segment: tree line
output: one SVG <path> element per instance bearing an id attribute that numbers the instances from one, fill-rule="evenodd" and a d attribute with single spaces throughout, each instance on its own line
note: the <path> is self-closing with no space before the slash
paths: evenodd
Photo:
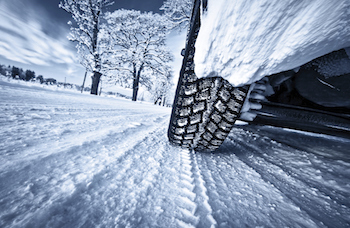
<path id="1" fill-rule="evenodd" d="M 103 12 L 106 7 L 113 4 L 113 0 L 62 0 L 58 6 L 72 15 L 73 20 L 68 22 L 71 27 L 69 40 L 76 42 L 77 53 L 81 64 L 83 65 L 87 72 L 91 72 L 91 94 L 97 95 L 101 77 L 104 77 L 104 81 L 133 89 L 132 100 L 136 102 L 138 93 L 139 87 L 142 86 L 152 93 L 155 98 L 155 103 L 159 102 L 164 104 L 171 86 L 172 69 L 169 63 L 174 59 L 166 44 L 166 38 L 171 30 L 185 28 L 189 20 L 191 11 L 192 0 L 166 0 L 160 9 L 164 11 L 164 15 L 150 12 L 141 13 L 140 11 L 132 10 L 119 9 L 113 12 Z"/>
<path id="2" fill-rule="evenodd" d="M 27 81 L 31 81 L 36 79 L 41 81 L 44 80 L 43 76 L 41 75 L 37 76 L 36 78 L 35 73 L 35 72 L 31 70 L 25 70 L 25 71 L 21 68 L 14 66 L 11 67 L 11 66 L 0 65 L 0 74 L 1 74 L 5 76 L 12 77 L 13 79 L 17 79 Z"/>
<path id="3" fill-rule="evenodd" d="M 2 75 L 16 80 L 20 80 L 33 82 L 37 82 L 41 84 L 53 85 L 57 85 L 59 87 L 72 88 L 81 89 L 81 87 L 73 84 L 60 82 L 53 78 L 45 78 L 41 75 L 36 76 L 36 75 L 35 71 L 29 70 L 25 70 L 24 72 L 23 68 L 15 67 L 17 66 L 12 66 L 8 65 L 8 66 L 0 64 L 0 75 Z"/>

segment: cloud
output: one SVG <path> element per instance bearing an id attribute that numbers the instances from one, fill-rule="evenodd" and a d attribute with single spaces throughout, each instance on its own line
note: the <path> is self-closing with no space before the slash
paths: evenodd
<path id="1" fill-rule="evenodd" d="M 47 12 L 38 5 L 33 4 L 33 2 L 26 0 L 14 0 L 10 1 L 0 1 L 0 19 L 1 23 L 0 28 L 0 55 L 10 60 L 16 61 L 21 63 L 48 66 L 54 64 L 75 64 L 75 51 L 72 47 L 72 44 L 68 41 L 66 37 L 69 31 L 60 24 L 62 23 L 56 23 L 50 19 Z M 56 38 L 51 35 L 56 33 Z M 58 36 L 57 34 L 62 34 Z"/>

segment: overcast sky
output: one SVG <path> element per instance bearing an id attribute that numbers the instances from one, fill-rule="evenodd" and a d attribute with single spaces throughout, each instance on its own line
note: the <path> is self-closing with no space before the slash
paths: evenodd
<path id="1" fill-rule="evenodd" d="M 25 69 L 35 70 L 36 75 L 42 75 L 46 78 L 52 77 L 62 82 L 66 79 L 67 82 L 81 84 L 85 70 L 75 61 L 76 53 L 75 44 L 67 40 L 69 28 L 67 22 L 71 20 L 71 15 L 58 7 L 60 0 L 0 0 L 0 64 L 12 65 Z M 107 11 L 113 11 L 120 8 L 141 10 L 142 11 L 151 11 L 160 13 L 159 9 L 164 0 L 115 0 L 115 4 L 107 9 Z"/>

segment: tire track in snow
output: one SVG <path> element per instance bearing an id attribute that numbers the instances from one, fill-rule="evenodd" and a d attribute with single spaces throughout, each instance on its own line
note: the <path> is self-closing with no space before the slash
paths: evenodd
<path id="1" fill-rule="evenodd" d="M 283 134 L 283 130 L 279 129 L 280 135 L 291 134 L 287 139 L 292 139 L 292 142 L 285 139 L 285 136 L 281 138 L 275 137 L 265 128 L 257 134 L 263 134 L 267 139 L 258 139 L 259 144 L 264 144 L 271 141 L 274 145 L 268 154 L 260 152 L 259 147 L 254 150 L 268 162 L 277 166 L 289 175 L 302 182 L 311 189 L 316 189 L 325 196 L 328 196 L 338 204 L 350 207 L 350 203 L 348 199 L 350 198 L 350 189 L 348 184 L 350 180 L 350 165 L 348 157 L 348 149 L 350 145 L 350 140 L 348 139 L 333 137 L 317 134 L 310 134 L 303 132 L 286 131 Z M 274 140 L 267 138 L 266 135 L 274 138 Z M 302 138 L 300 141 L 300 134 L 302 134 Z"/>
<path id="2" fill-rule="evenodd" d="M 225 143 L 219 151 L 215 153 L 198 153 L 197 158 L 198 164 L 202 172 L 208 192 L 209 202 L 213 210 L 212 214 L 216 221 L 218 227 L 249 227 L 253 226 L 284 227 L 288 226 L 299 227 L 318 227 L 314 221 L 302 211 L 288 198 L 271 184 L 267 182 L 254 170 L 233 154 L 232 151 L 237 152 L 237 147 Z"/>
<path id="3" fill-rule="evenodd" d="M 213 216 L 217 222 L 219 227 L 240 227 L 263 226 L 273 227 L 273 222 L 275 219 L 270 217 L 266 218 L 262 218 L 254 215 L 262 211 L 268 211 L 269 214 L 273 213 L 273 204 L 269 202 L 267 203 L 263 202 L 263 192 L 259 193 L 254 191 L 255 179 L 257 178 L 256 174 L 251 172 L 245 165 L 234 157 L 229 156 L 228 154 L 214 153 L 204 153 L 202 154 L 198 154 L 198 161 L 202 170 L 206 170 L 203 173 L 203 177 L 207 184 L 208 192 L 210 198 L 209 202 L 212 206 L 213 212 Z M 280 224 L 284 224 L 279 221 L 276 221 Z"/>
<path id="4" fill-rule="evenodd" d="M 38 122 L 39 128 L 34 124 L 32 125 L 38 128 L 49 129 L 55 129 L 55 132 L 45 132 L 36 139 L 35 136 L 28 139 L 32 142 L 35 142 L 35 145 L 29 146 L 24 141 L 13 140 L 14 147 L 12 146 L 11 150 L 21 151 L 21 153 L 13 153 L 9 151 L 7 154 L 3 154 L 4 162 L 0 166 L 0 171 L 4 170 L 8 171 L 22 167 L 31 160 L 37 159 L 41 157 L 49 156 L 55 153 L 60 153 L 66 151 L 75 146 L 80 146 L 91 141 L 97 141 L 103 138 L 108 134 L 114 132 L 121 132 L 130 127 L 130 124 L 120 124 L 121 121 L 131 122 L 140 122 L 140 117 L 143 116 L 141 119 L 147 119 L 152 121 L 159 117 L 154 117 L 154 114 L 150 115 L 133 115 L 127 117 L 121 116 L 113 117 L 106 121 L 102 120 L 94 124 L 90 124 L 89 119 L 80 120 L 76 123 L 77 120 L 72 120 L 64 124 L 61 122 L 53 124 L 59 126 L 62 132 L 56 132 L 57 127 L 53 126 L 48 127 L 42 125 L 46 123 Z M 28 126 L 22 126 L 22 128 L 28 130 Z M 6 152 L 7 148 L 4 148 L 4 152 Z M 32 132 L 36 132 L 35 128 Z M 15 164 L 19 162 L 19 166 Z M 49 145 L 47 141 L 51 142 Z M 104 123 L 101 125 L 98 123 Z M 7 146 L 9 146 L 7 142 Z M 27 143 L 30 144 L 34 143 Z"/>
<path id="5" fill-rule="evenodd" d="M 207 189 L 205 185 L 206 184 L 203 178 L 202 173 L 202 172 L 198 166 L 196 153 L 192 150 L 190 155 L 191 155 L 192 170 L 194 181 L 195 186 L 194 190 L 193 190 L 196 195 L 195 202 L 197 205 L 196 212 L 195 210 L 195 215 L 199 218 L 198 222 L 195 226 L 202 227 L 214 227 L 217 223 L 213 217 L 212 214 L 212 209 L 209 203 L 208 202 L 209 198 L 207 193 Z"/>
<path id="6" fill-rule="evenodd" d="M 88 188 L 96 177 L 100 177 L 110 165 L 117 161 L 121 161 L 125 160 L 124 156 L 129 156 L 125 153 L 130 150 L 145 139 L 149 134 L 160 126 L 164 126 L 168 119 L 163 117 L 163 121 L 155 121 L 156 125 L 151 127 L 144 125 L 134 126 L 121 132 L 108 135 L 100 141 L 93 141 L 86 144 L 82 145 L 85 151 L 78 147 L 72 147 L 65 153 L 59 153 L 40 159 L 41 166 L 28 166 L 21 169 L 22 171 L 16 170 L 12 173 L 7 173 L 1 182 L 1 198 L 0 203 L 6 211 L 0 212 L 0 224 L 11 224 L 15 221 L 24 221 L 51 207 L 53 203 L 58 202 L 59 203 L 75 191 Z M 16 175 L 19 171 L 21 175 Z"/>
<path id="7" fill-rule="evenodd" d="M 106 137 L 106 135 L 116 133 L 118 134 L 123 132 L 130 128 L 138 127 L 143 121 L 145 119 L 152 122 L 156 122 L 156 119 L 160 117 L 153 114 L 151 118 L 149 115 L 142 115 L 146 118 L 140 118 L 139 114 L 126 117 L 121 117 L 121 116 L 110 118 L 112 120 L 103 123 L 103 125 L 94 124 L 92 125 L 87 125 L 88 123 L 81 125 L 76 125 L 68 127 L 64 126 L 60 128 L 65 130 L 61 133 L 56 133 L 59 135 L 50 135 L 51 138 L 41 138 L 40 140 L 30 139 L 32 141 L 36 141 L 35 147 L 23 147 L 22 145 L 18 145 L 18 147 L 22 147 L 21 153 L 10 155 L 8 157 L 4 156 L 5 161 L 0 166 L 0 171 L 4 170 L 8 171 L 17 169 L 24 166 L 28 163 L 30 164 L 32 160 L 35 160 L 51 156 L 57 153 L 62 153 L 68 151 L 72 148 L 77 147 L 81 147 L 88 143 L 97 142 Z M 54 137 L 58 139 L 56 140 L 52 141 Z M 128 124 L 121 124 L 121 123 L 128 122 Z"/>
<path id="8" fill-rule="evenodd" d="M 212 176 L 217 190 L 219 194 L 216 203 L 212 203 L 214 211 L 218 211 L 214 215 L 221 227 L 241 227 L 252 226 L 283 227 L 293 226 L 296 227 L 318 227 L 309 216 L 304 214 L 296 205 L 270 183 L 265 181 L 256 171 L 237 158 L 235 155 L 223 154 L 215 154 L 214 157 L 219 155 L 221 157 L 213 160 L 208 156 L 203 158 L 203 164 L 208 166 L 208 170 L 212 170 Z M 229 210 L 221 210 L 226 207 Z"/>
<path id="9" fill-rule="evenodd" d="M 307 164 L 306 158 L 308 154 L 298 150 L 292 149 L 288 146 L 281 144 L 273 143 L 269 140 L 257 134 L 243 130 L 237 130 L 234 138 L 229 137 L 229 139 L 236 150 L 235 153 L 239 159 L 261 175 L 261 179 L 267 183 L 271 183 L 274 188 L 282 194 L 304 214 L 305 214 L 319 226 L 328 226 L 345 227 L 350 225 L 350 217 L 349 215 L 350 209 L 337 204 L 334 200 L 317 188 L 310 187 L 307 183 L 307 179 L 317 174 L 316 170 L 312 173 L 310 177 L 299 179 L 298 175 L 306 171 L 310 172 L 312 168 L 312 164 L 307 165 L 309 169 L 307 167 L 301 168 L 300 164 L 297 166 L 300 168 L 293 170 L 288 169 L 294 161 L 301 163 Z M 280 156 L 285 156 L 289 159 L 279 159 Z M 269 156 L 277 157 L 275 159 Z"/>
<path id="10" fill-rule="evenodd" d="M 58 227 L 66 226 L 75 227 L 93 227 L 97 226 L 108 227 L 164 227 L 165 225 L 169 227 L 193 227 L 196 222 L 196 217 L 184 213 L 186 209 L 195 212 L 196 205 L 193 201 L 196 195 L 187 189 L 191 184 L 191 178 L 185 177 L 186 173 L 190 175 L 191 171 L 184 168 L 188 164 L 187 168 L 191 169 L 190 164 L 180 157 L 183 153 L 179 151 L 181 149 L 170 146 L 166 137 L 166 128 L 164 126 L 147 135 L 145 139 L 138 143 L 111 165 L 108 170 L 103 170 L 101 173 L 94 176 L 94 180 L 87 188 L 78 190 L 61 204 L 55 205 L 49 209 L 49 213 L 44 214 L 32 222 L 26 225 L 39 224 L 43 226 Z M 63 219 L 64 218 L 60 215 L 71 212 L 74 216 Z M 45 221 L 45 217 L 53 218 L 49 222 Z"/>
<path id="11" fill-rule="evenodd" d="M 181 216 L 177 220 L 177 224 L 181 227 L 194 227 L 198 222 L 198 217 L 194 215 L 197 205 L 194 201 L 195 201 L 196 195 L 193 191 L 195 187 L 191 163 L 191 157 L 188 150 L 181 150 L 180 154 L 181 158 L 181 162 L 180 167 L 181 167 L 179 184 L 178 184 L 181 190 L 181 193 L 178 198 L 178 204 L 180 205 L 179 209 L 181 212 Z"/>
<path id="12" fill-rule="evenodd" d="M 40 209 L 32 213 L 27 213 L 25 219 L 18 218 L 18 226 L 59 227 L 162 227 L 166 226 L 171 227 L 194 227 L 198 224 L 197 217 L 193 216 L 197 207 L 194 201 L 196 196 L 192 191 L 195 187 L 191 178 L 192 172 L 191 160 L 188 151 L 181 151 L 181 149 L 170 146 L 166 137 L 166 120 L 158 124 L 156 129 L 145 136 L 143 140 L 137 142 L 118 158 L 92 177 L 89 183 L 77 185 L 74 191 L 69 195 L 51 200 L 51 204 L 42 204 Z"/>
<path id="13" fill-rule="evenodd" d="M 194 151 L 182 150 L 181 153 L 182 166 L 181 179 L 181 183 L 183 190 L 182 194 L 184 194 L 183 196 L 179 196 L 182 202 L 182 218 L 178 220 L 178 224 L 182 227 L 214 227 L 216 224 L 216 222 L 212 215 L 212 211 L 211 207 L 208 202 L 209 199 L 201 171 L 198 166 L 197 161 L 196 155 Z"/>
<path id="14" fill-rule="evenodd" d="M 208 203 L 212 204 L 213 211 L 212 213 L 214 218 L 217 222 L 217 227 L 233 227 L 238 224 L 232 224 L 230 220 L 234 219 L 230 215 L 226 210 L 222 210 L 222 208 L 231 208 L 235 205 L 229 202 L 234 202 L 235 199 L 230 195 L 226 194 L 229 192 L 235 193 L 233 189 L 229 189 L 228 185 L 226 183 L 223 179 L 218 169 L 216 160 L 215 155 L 211 154 L 198 154 L 198 160 L 200 164 L 203 171 L 203 177 L 205 181 L 207 186 L 209 199 Z M 210 159 L 211 162 L 209 163 L 206 158 Z M 225 200 L 222 199 L 224 196 Z"/>

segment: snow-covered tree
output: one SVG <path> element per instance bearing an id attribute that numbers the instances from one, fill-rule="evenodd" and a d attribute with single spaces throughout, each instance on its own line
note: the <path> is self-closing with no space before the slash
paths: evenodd
<path id="1" fill-rule="evenodd" d="M 115 74 L 111 77 L 124 87 L 132 87 L 133 91 L 132 101 L 136 101 L 139 87 L 140 84 L 150 90 L 154 82 L 161 77 L 167 77 L 169 73 L 169 67 L 167 64 L 172 60 L 172 56 L 165 43 L 168 32 L 169 22 L 164 16 L 150 12 L 148 13 L 143 13 L 133 10 L 126 10 L 122 9 L 114 12 L 106 14 L 106 25 L 104 28 L 104 34 L 103 38 L 106 45 L 105 47 L 108 52 L 103 58 L 103 65 L 109 70 L 114 70 Z M 142 74 L 146 70 L 152 71 L 152 73 Z"/>
<path id="2" fill-rule="evenodd" d="M 40 75 L 36 77 L 36 81 L 38 81 L 42 84 L 44 81 L 44 77 L 41 75 Z"/>
<path id="3" fill-rule="evenodd" d="M 193 0 L 165 0 L 163 4 L 160 9 L 164 11 L 164 15 L 172 22 L 172 28 L 179 29 L 179 30 L 186 29 L 190 20 L 192 11 Z"/>
<path id="4" fill-rule="evenodd" d="M 168 75 L 162 75 L 158 80 L 154 81 L 151 91 L 150 90 L 154 104 L 156 104 L 164 106 L 171 102 L 170 97 L 171 99 L 171 93 L 173 92 L 171 89 L 173 85 L 171 80 L 172 76 L 171 72 L 169 71 Z"/>
<path id="5" fill-rule="evenodd" d="M 26 70 L 25 73 L 25 80 L 28 81 L 29 81 L 35 78 L 35 72 L 30 70 Z"/>
<path id="6" fill-rule="evenodd" d="M 97 95 L 98 91 L 99 82 L 102 74 L 101 67 L 101 52 L 99 40 L 100 38 L 100 20 L 102 16 L 102 9 L 107 6 L 113 4 L 113 0 L 64 0 L 60 2 L 59 7 L 71 14 L 74 20 L 74 23 L 68 22 L 71 26 L 71 31 L 69 39 L 70 40 L 77 43 L 77 47 L 81 63 L 87 70 L 93 72 L 91 94 Z"/>
<path id="7" fill-rule="evenodd" d="M 6 66 L 4 65 L 0 65 L 0 74 L 6 76 Z"/>
<path id="8" fill-rule="evenodd" d="M 25 80 L 26 76 L 24 70 L 21 68 L 17 68 L 19 67 L 12 66 L 11 70 L 11 74 L 12 78 L 20 79 L 21 80 Z"/>

